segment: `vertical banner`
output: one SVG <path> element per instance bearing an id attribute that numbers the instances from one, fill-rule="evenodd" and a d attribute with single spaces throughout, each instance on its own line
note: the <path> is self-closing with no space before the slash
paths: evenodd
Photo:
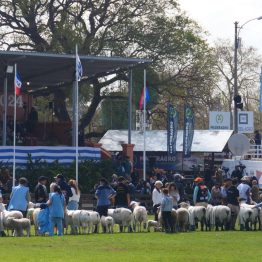
<path id="1" fill-rule="evenodd" d="M 193 111 L 191 107 L 187 105 L 185 105 L 184 108 L 184 123 L 183 142 L 183 156 L 186 157 L 190 157 L 191 153 L 191 149 L 193 140 L 194 132 L 194 115 Z"/>
<path id="2" fill-rule="evenodd" d="M 260 96 L 259 94 L 260 98 L 259 96 L 259 103 L 260 101 L 259 106 L 259 111 L 262 112 L 262 67 L 261 65 L 260 79 Z"/>
<path id="3" fill-rule="evenodd" d="M 174 106 L 170 104 L 168 104 L 167 111 L 167 151 L 169 156 L 174 156 L 176 153 L 176 141 L 177 137 L 178 121 L 178 113 Z"/>

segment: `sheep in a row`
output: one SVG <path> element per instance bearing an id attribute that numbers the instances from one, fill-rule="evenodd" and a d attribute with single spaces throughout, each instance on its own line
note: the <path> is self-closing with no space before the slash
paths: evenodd
<path id="1" fill-rule="evenodd" d="M 102 216 L 101 219 L 101 226 L 105 228 L 105 233 L 114 233 L 114 221 L 113 217 L 107 216 Z"/>
<path id="2" fill-rule="evenodd" d="M 144 206 L 140 206 L 140 203 L 135 201 L 132 201 L 130 204 L 130 205 L 133 210 L 133 227 L 135 231 L 141 232 L 142 230 L 142 223 L 143 225 L 145 230 L 147 230 L 147 225 L 148 217 L 146 208 Z"/>
<path id="3" fill-rule="evenodd" d="M 6 226 L 10 229 L 14 231 L 14 232 L 13 236 L 18 237 L 24 236 L 23 231 L 26 231 L 26 236 L 29 237 L 30 235 L 31 224 L 29 219 L 27 218 L 23 218 L 17 219 L 12 217 L 8 217 L 6 220 Z"/>
<path id="4" fill-rule="evenodd" d="M 211 230 L 214 226 L 216 230 L 219 230 L 219 227 L 221 227 L 221 230 L 228 230 L 230 225 L 231 217 L 231 211 L 229 207 L 221 205 L 216 206 L 208 205 L 206 209 L 206 228 L 210 230 Z"/>
<path id="5" fill-rule="evenodd" d="M 239 220 L 240 228 L 241 231 L 245 230 L 249 230 L 253 228 L 255 230 L 256 230 L 257 224 L 260 220 L 261 223 L 260 216 L 260 208 L 255 208 L 254 209 L 255 205 L 249 205 L 243 202 L 240 202 Z"/>
<path id="6" fill-rule="evenodd" d="M 2 203 L 0 203 L 0 210 L 1 216 L 0 227 L 0 231 L 4 231 L 6 228 L 7 232 L 7 235 L 9 235 L 9 230 L 11 229 L 12 231 L 12 228 L 10 228 L 8 222 L 7 224 L 7 219 L 10 218 L 20 219 L 23 218 L 23 214 L 19 211 L 14 211 L 16 210 L 11 211 L 7 211 L 4 204 Z"/>
<path id="7" fill-rule="evenodd" d="M 120 232 L 125 232 L 126 228 L 129 232 L 131 228 L 132 219 L 133 221 L 133 216 L 132 211 L 126 208 L 117 208 L 115 209 L 108 209 L 108 216 L 109 216 L 113 217 L 115 224 L 118 224 L 120 228 Z"/>
<path id="8" fill-rule="evenodd" d="M 197 223 L 200 222 L 201 224 L 201 231 L 205 230 L 204 229 L 205 222 L 206 218 L 206 208 L 202 206 L 191 206 L 187 203 L 184 202 L 180 203 L 180 205 L 181 207 L 187 209 L 189 213 L 189 220 L 190 230 L 194 231 L 196 228 Z"/>

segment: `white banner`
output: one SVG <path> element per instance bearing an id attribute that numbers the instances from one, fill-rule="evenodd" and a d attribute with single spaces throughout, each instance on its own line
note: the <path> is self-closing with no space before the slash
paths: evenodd
<path id="1" fill-rule="evenodd" d="M 238 114 L 238 133 L 254 133 L 254 121 L 253 112 L 249 111 L 239 111 Z"/>
<path id="2" fill-rule="evenodd" d="M 211 111 L 210 111 L 209 114 L 209 130 L 230 130 L 230 112 Z"/>

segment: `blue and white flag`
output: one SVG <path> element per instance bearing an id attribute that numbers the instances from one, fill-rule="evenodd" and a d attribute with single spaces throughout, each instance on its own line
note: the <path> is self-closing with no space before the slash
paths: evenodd
<path id="1" fill-rule="evenodd" d="M 83 74 L 83 70 L 81 62 L 79 57 L 77 53 L 76 56 L 76 78 L 78 82 L 81 80 Z"/>
<path id="2" fill-rule="evenodd" d="M 260 79 L 260 92 L 259 103 L 260 101 L 259 107 L 259 111 L 262 112 L 262 68 L 261 66 Z"/>

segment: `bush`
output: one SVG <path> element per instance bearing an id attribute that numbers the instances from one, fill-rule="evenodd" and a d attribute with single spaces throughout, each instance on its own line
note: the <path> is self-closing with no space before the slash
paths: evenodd
<path id="1" fill-rule="evenodd" d="M 54 181 L 54 176 L 60 173 L 62 173 L 68 181 L 70 179 L 76 179 L 75 170 L 75 161 L 70 166 L 61 164 L 57 161 L 50 163 L 39 161 L 41 160 L 32 161 L 30 155 L 28 162 L 25 168 L 16 168 L 16 178 L 25 177 L 28 179 L 29 183 L 30 191 L 33 192 L 35 185 L 36 187 L 38 176 L 44 176 L 48 177 L 50 183 Z M 98 182 L 101 177 L 104 177 L 110 180 L 113 173 L 115 169 L 114 164 L 112 160 L 102 160 L 100 161 L 84 161 L 79 164 L 79 170 L 78 174 L 79 180 L 79 186 L 82 193 L 89 193 L 93 189 L 94 185 Z"/>

